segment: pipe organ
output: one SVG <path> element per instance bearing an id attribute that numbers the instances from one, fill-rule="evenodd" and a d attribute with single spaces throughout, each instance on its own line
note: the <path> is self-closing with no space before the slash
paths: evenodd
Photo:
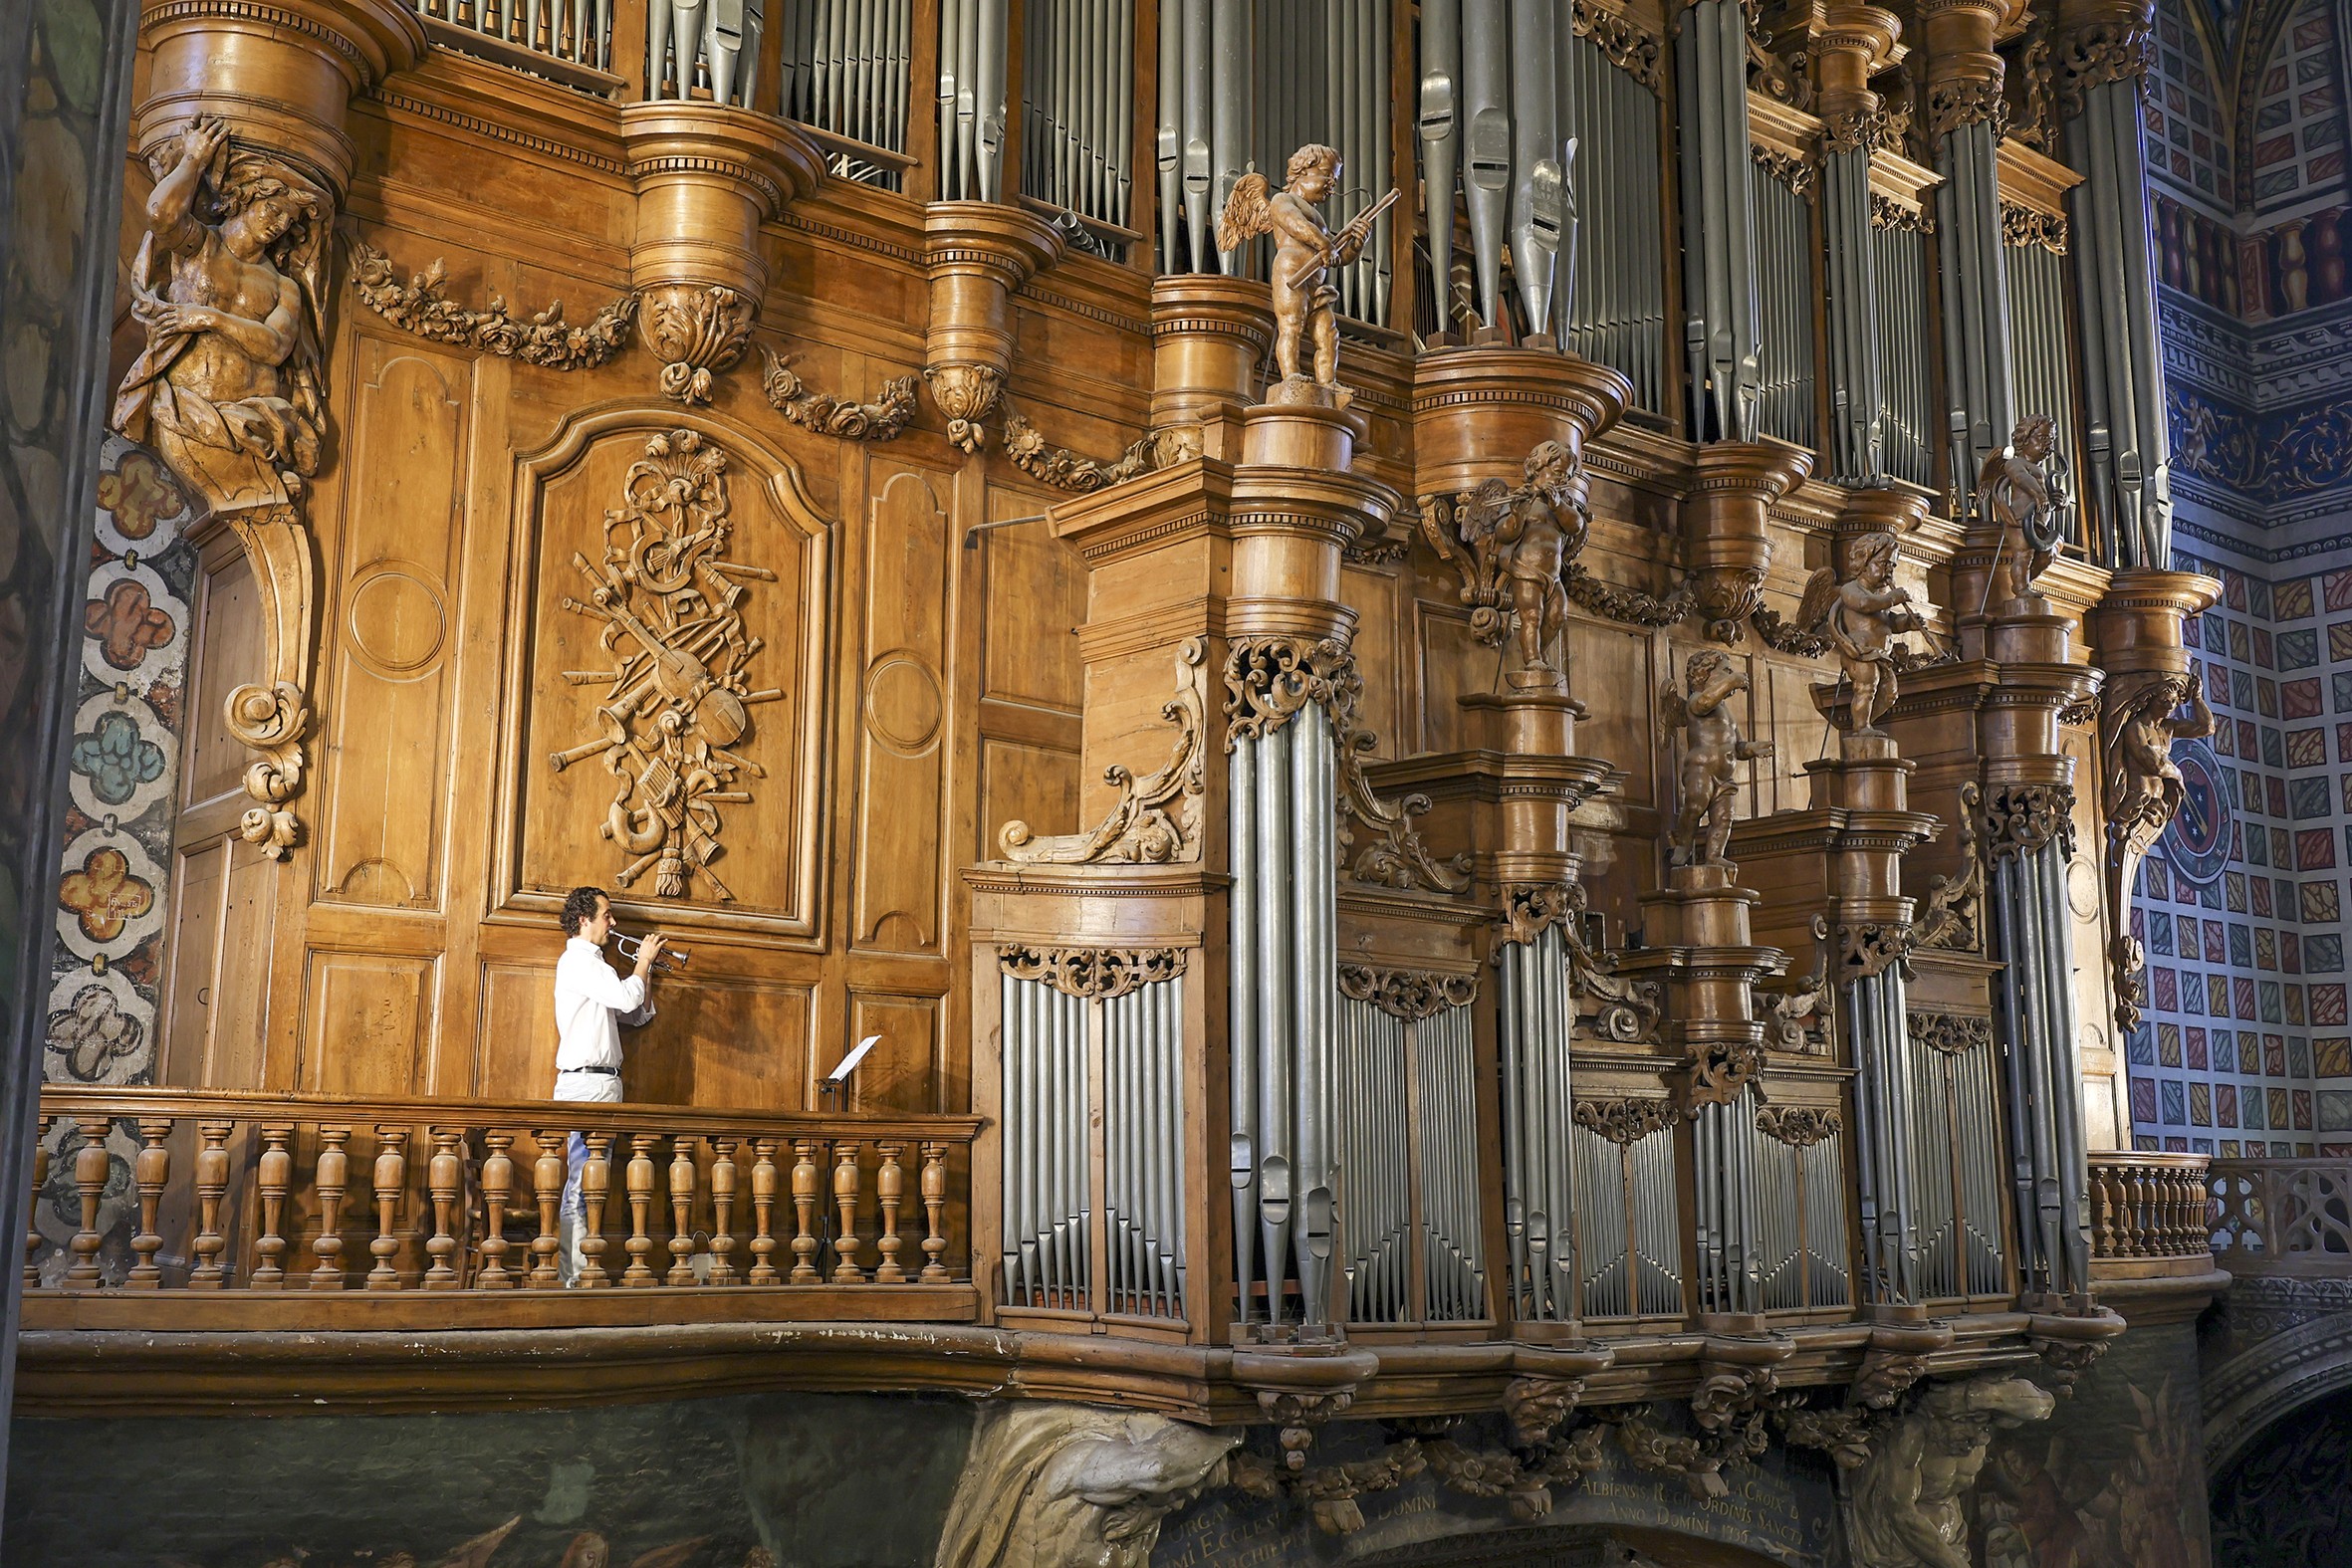
<path id="1" fill-rule="evenodd" d="M 136 132 L 173 234 L 172 196 L 263 159 L 321 230 L 356 224 L 350 299 L 286 383 L 319 406 L 303 485 L 258 462 L 239 489 L 187 455 L 202 356 L 141 355 L 120 419 L 222 523 L 223 621 L 189 634 L 244 682 L 183 772 L 221 787 L 178 811 L 182 885 L 216 889 L 179 952 L 261 954 L 254 1042 L 220 1035 L 209 979 L 171 979 L 172 1073 L 252 1094 L 541 1095 L 551 924 L 570 886 L 606 883 L 630 925 L 691 931 L 698 991 L 649 1022 L 628 1092 L 793 1117 L 789 1128 L 599 1132 L 598 1203 L 656 1221 L 654 1141 L 669 1138 L 678 1284 L 745 1149 L 759 1241 L 876 1287 L 877 1314 L 1001 1330 L 988 1354 L 1041 1356 L 1002 1386 L 1282 1428 L 1290 1465 L 1339 1411 L 1447 1419 L 1595 1376 L 1595 1400 L 1684 1402 L 1695 1378 L 1764 1431 L 1778 1372 L 1871 1410 L 1890 1343 L 1911 1379 L 2103 1343 L 2087 1166 L 2115 1133 L 2117 1014 L 2135 964 L 2123 900 L 2169 796 L 2117 736 L 2175 711 L 2208 581 L 2172 571 L 2129 60 L 2075 86 L 2063 158 L 2005 133 L 2020 6 L 1404 0 L 558 0 L 452 16 L 377 0 L 284 0 L 388 18 L 412 63 L 363 71 L 339 49 L 262 82 L 186 19 L 225 0 L 149 10 L 153 82 Z M 506 116 L 517 216 L 426 180 L 404 127 Z M 437 1260 L 473 1245 L 470 1124 L 419 1118 Z M 1706 1491 L 1736 1445 L 1705 1402 L 1640 1463 Z M 407 806 L 382 792 L 437 736 L 470 803 Z M 846 1109 L 822 1104 L 813 1066 L 866 1034 L 884 1039 Z M 504 297 L 611 301 L 587 325 Z"/>

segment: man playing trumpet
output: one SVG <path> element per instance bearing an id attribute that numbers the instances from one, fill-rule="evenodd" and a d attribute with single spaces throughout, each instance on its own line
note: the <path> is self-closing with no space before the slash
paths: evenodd
<path id="1" fill-rule="evenodd" d="M 614 932 L 610 899 L 598 888 L 584 885 L 568 894 L 560 920 L 568 939 L 555 971 L 554 996 L 559 1038 L 553 1099 L 562 1102 L 615 1103 L 622 1099 L 620 1027 L 640 1027 L 654 1015 L 649 986 L 667 942 L 656 933 L 639 942 L 632 973 L 625 979 L 615 975 L 601 951 Z M 584 1136 L 575 1130 L 567 1139 L 567 1177 L 562 1200 L 559 1270 L 566 1286 L 574 1283 L 581 1268 L 584 1214 L 582 1175 L 588 1154 Z"/>

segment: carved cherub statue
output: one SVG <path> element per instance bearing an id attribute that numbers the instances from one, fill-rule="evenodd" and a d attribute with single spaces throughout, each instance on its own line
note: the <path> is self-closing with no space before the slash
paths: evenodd
<path id="1" fill-rule="evenodd" d="M 1897 633 L 1923 628 L 1925 618 L 1909 607 L 1912 595 L 1892 581 L 1899 546 L 1892 533 L 1876 533 L 1858 540 L 1851 555 L 1852 574 L 1840 582 L 1831 567 L 1819 567 L 1809 578 L 1799 607 L 1798 624 L 1805 632 L 1825 635 L 1839 658 L 1850 693 L 1846 728 L 1855 735 L 1878 736 L 1876 720 L 1895 703 L 1899 679 L 1892 661 Z"/>
<path id="2" fill-rule="evenodd" d="M 2188 673 L 2163 678 L 2124 703 L 2107 745 L 2109 819 L 2116 829 L 2128 835 L 2140 828 L 2149 843 L 2177 813 L 2185 792 L 2184 780 L 2171 754 L 2175 739 L 2211 736 L 2216 724 L 2206 700 L 2200 668 L 2193 663 Z M 2185 704 L 2188 714 L 2176 716 Z"/>
<path id="3" fill-rule="evenodd" d="M 1707 647 L 1689 656 L 1681 690 L 1669 683 L 1660 691 L 1660 723 L 1669 736 L 1680 729 L 1685 740 L 1676 820 L 1670 836 L 1676 865 L 1725 865 L 1736 787 L 1735 763 L 1772 757 L 1772 742 L 1743 740 L 1731 700 L 1751 687 L 1748 678 L 1723 651 Z"/>
<path id="4" fill-rule="evenodd" d="M 146 343 L 118 389 L 112 424 L 128 438 L 151 442 L 174 474 L 197 490 L 215 513 L 288 504 L 317 465 L 325 414 L 320 392 L 321 264 L 327 227 L 324 198 L 289 171 L 231 147 L 226 122 L 202 115 L 180 132 L 176 154 L 147 198 L 147 229 L 133 262 L 131 315 L 146 331 Z"/>
<path id="5" fill-rule="evenodd" d="M 2048 415 L 2032 415 L 2018 422 L 2007 445 L 1988 456 L 1978 482 L 1979 502 L 1985 517 L 1999 527 L 1999 549 L 1988 595 L 2006 601 L 2033 593 L 2037 579 L 2054 559 L 2063 534 L 2068 506 L 2065 463 L 2056 450 L 2056 425 Z"/>
<path id="6" fill-rule="evenodd" d="M 1325 282 L 1328 270 L 1357 260 L 1374 220 L 1396 196 L 1394 191 L 1334 232 L 1325 223 L 1317 206 L 1331 194 L 1342 166 L 1339 152 L 1326 144 L 1310 143 L 1297 148 L 1288 160 L 1285 188 L 1273 193 L 1264 174 L 1253 171 L 1239 178 L 1219 218 L 1217 238 L 1219 250 L 1230 252 L 1255 235 L 1272 234 L 1277 245 L 1272 274 L 1272 304 L 1277 326 L 1276 357 L 1284 385 L 1295 394 L 1304 388 L 1300 356 L 1302 340 L 1312 338 L 1312 384 L 1338 394 L 1337 367 L 1336 290 Z M 1269 400 L 1282 400 L 1281 388 Z"/>
<path id="7" fill-rule="evenodd" d="M 1510 672 L 1510 685 L 1522 690 L 1557 690 L 1563 677 L 1551 654 L 1563 626 L 1567 601 L 1561 574 L 1584 544 L 1589 524 L 1577 453 L 1561 442 L 1540 442 L 1524 462 L 1525 484 L 1515 489 L 1496 477 L 1459 499 L 1424 498 L 1423 536 L 1461 571 L 1463 601 L 1472 607 L 1473 634 L 1488 645 L 1515 639 L 1518 668 Z"/>

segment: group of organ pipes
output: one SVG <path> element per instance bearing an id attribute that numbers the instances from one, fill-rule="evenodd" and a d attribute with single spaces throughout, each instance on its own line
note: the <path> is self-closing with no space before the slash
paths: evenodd
<path id="1" fill-rule="evenodd" d="M 1746 1340 L 1856 1320 L 1931 1336 L 1935 1319 L 2026 1309 L 2037 1344 L 2081 1346 L 2119 1327 L 2093 1300 L 2085 1038 L 2108 1050 L 2130 969 L 2115 895 L 2084 929 L 2071 871 L 2103 856 L 2116 889 L 2153 832 L 2100 833 L 2113 732 L 2101 685 L 2170 691 L 2213 583 L 2170 570 L 2164 440 L 2130 97 L 2147 15 L 2129 0 L 2079 0 L 2053 16 L 2074 42 L 2039 150 L 2002 136 L 2025 19 L 1999 0 L 1939 0 L 1925 36 L 1893 9 L 1616 0 L 649 0 L 646 16 L 425 0 L 444 23 L 638 84 L 621 130 L 677 143 L 638 164 L 634 280 L 672 322 L 698 298 L 718 325 L 674 351 L 641 320 L 671 400 L 692 405 L 741 360 L 770 280 L 761 229 L 812 180 L 875 184 L 912 209 L 930 393 L 961 462 L 998 462 L 1059 490 L 1044 530 L 1084 564 L 1082 780 L 1107 780 L 1075 833 L 983 823 L 994 853 L 967 868 L 972 1141 L 948 1221 L 929 1208 L 952 1163 L 920 1129 L 925 1257 L 967 1237 L 977 1314 L 1016 1330 L 1247 1348 L 1263 1393 L 1306 1411 L 1363 1371 L 1344 1346 L 1505 1341 L 1596 1368 L 1608 1339 L 1676 1326 Z M 1060 266 L 1149 325 L 1150 420 L 1124 460 L 1015 442 L 998 392 L 1021 379 L 1020 291 Z M 688 154 L 714 120 L 780 112 L 802 161 L 728 184 Z M 894 405 L 770 396 L 816 436 L 892 440 L 906 428 L 911 389 Z M 827 1232 L 813 1160 L 795 1239 L 858 1264 L 856 1148 L 836 1165 L 837 1229 Z M 1268 373 L 1269 350 L 1337 319 L 1338 378 Z M 1327 194 L 1266 190 L 1319 163 L 1301 141 L 1337 154 Z M 1630 685 L 1581 664 L 1610 639 L 1638 648 Z M 1401 666 L 1421 693 L 1411 720 L 1366 687 Z M 650 233 L 651 210 L 706 216 L 707 232 Z M 731 354 L 716 311 L 749 303 Z"/>

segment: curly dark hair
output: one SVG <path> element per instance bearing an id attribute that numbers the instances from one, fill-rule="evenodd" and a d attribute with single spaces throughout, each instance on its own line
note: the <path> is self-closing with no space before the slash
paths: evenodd
<path id="1" fill-rule="evenodd" d="M 560 919 L 562 927 L 568 936 L 578 936 L 584 924 L 595 915 L 599 902 L 608 897 L 602 889 L 592 886 L 579 886 L 567 896 Z"/>

